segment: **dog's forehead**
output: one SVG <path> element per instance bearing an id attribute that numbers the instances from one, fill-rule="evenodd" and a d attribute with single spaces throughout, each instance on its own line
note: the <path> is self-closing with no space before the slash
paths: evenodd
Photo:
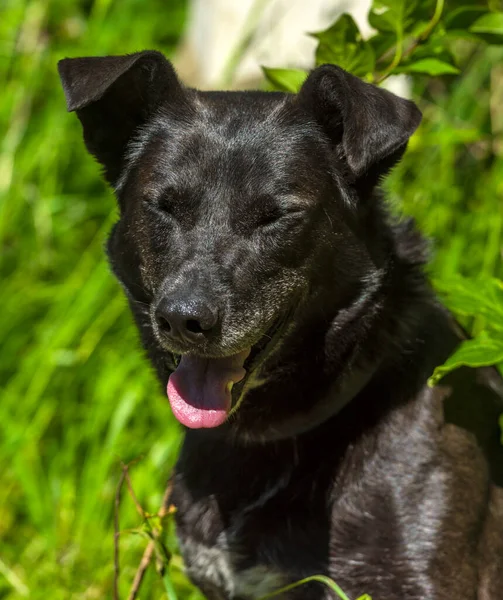
<path id="1" fill-rule="evenodd" d="M 228 149 L 243 148 L 251 150 L 278 150 L 281 146 L 293 151 L 298 146 L 311 142 L 317 128 L 307 119 L 301 118 L 292 101 L 291 95 L 267 92 L 199 92 L 194 98 L 191 113 L 184 125 L 176 130 L 178 139 L 185 137 L 187 143 L 201 144 L 221 150 Z"/>
<path id="2" fill-rule="evenodd" d="M 205 92 L 196 97 L 192 110 L 181 116 L 167 111 L 160 114 L 152 121 L 132 147 L 130 155 L 132 162 L 141 167 L 143 181 L 160 185 L 164 182 L 175 187 L 179 179 L 185 186 L 189 179 L 196 185 L 198 181 L 207 186 L 218 178 L 219 183 L 228 180 L 239 181 L 244 185 L 258 179 L 264 186 L 267 179 L 291 178 L 301 163 L 304 167 L 315 159 L 315 155 L 319 152 L 320 138 L 316 125 L 298 115 L 291 107 L 291 99 L 287 95 L 256 92 L 216 93 Z"/>

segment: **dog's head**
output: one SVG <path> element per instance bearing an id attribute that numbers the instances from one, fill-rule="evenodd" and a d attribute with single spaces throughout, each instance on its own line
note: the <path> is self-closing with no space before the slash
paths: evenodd
<path id="1" fill-rule="evenodd" d="M 331 64 L 312 71 L 298 95 L 264 92 L 200 92 L 182 87 L 170 63 L 158 52 L 148 51 L 125 56 L 66 59 L 58 63 L 69 110 L 78 112 L 87 148 L 103 166 L 106 179 L 115 188 L 121 214 L 107 245 L 113 269 L 124 286 L 148 348 L 163 379 L 168 380 L 168 395 L 177 418 L 188 427 L 214 427 L 222 424 L 252 385 L 258 385 L 259 370 L 287 339 L 300 314 L 305 324 L 347 305 L 376 265 L 357 231 L 358 195 L 374 186 L 378 180 L 399 159 L 421 116 L 414 104 L 364 82 Z"/>

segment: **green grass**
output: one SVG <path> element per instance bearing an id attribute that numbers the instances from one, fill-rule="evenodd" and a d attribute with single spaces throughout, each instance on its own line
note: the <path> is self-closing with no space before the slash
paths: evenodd
<path id="1" fill-rule="evenodd" d="M 502 246 L 503 234 L 503 74 L 500 67 L 503 56 L 503 48 L 498 47 L 481 48 L 467 58 L 465 68 L 460 76 L 432 82 L 425 79 L 415 81 L 415 91 L 422 96 L 423 124 L 411 143 L 405 158 L 385 184 L 393 203 L 406 213 L 415 217 L 420 228 L 433 242 L 432 272 L 437 278 L 459 273 L 469 276 L 484 275 L 503 276 Z"/>
<path id="2" fill-rule="evenodd" d="M 1 346 L 0 379 L 0 598 L 47 598 L 98 598 L 111 597 L 113 570 L 113 499 L 122 461 L 143 457 L 131 471 L 136 491 L 147 511 L 155 512 L 160 505 L 166 481 L 176 456 L 180 435 L 166 401 L 143 356 L 119 286 L 111 276 L 104 259 L 103 243 L 116 212 L 112 195 L 100 180 L 98 167 L 84 151 L 78 119 L 67 113 L 56 70 L 56 61 L 66 56 L 119 53 L 155 46 L 171 53 L 180 33 L 185 13 L 184 2 L 99 1 L 75 3 L 62 0 L 22 2 L 3 3 L 0 13 L 0 135 L 0 225 L 1 244 L 0 331 Z M 123 535 L 123 593 L 129 585 L 146 541 L 137 535 Z M 147 579 L 142 598 L 159 598 L 164 587 L 154 572 Z M 133 504 L 124 498 L 121 514 L 123 528 L 138 526 Z"/>
<path id="3" fill-rule="evenodd" d="M 142 458 L 130 469 L 136 494 L 147 512 L 157 512 L 180 441 L 180 431 L 142 353 L 120 289 L 110 274 L 102 252 L 106 233 L 116 214 L 111 192 L 100 182 L 98 167 L 84 150 L 76 116 L 67 114 L 55 67 L 58 59 L 67 56 L 129 52 L 151 46 L 172 53 L 183 25 L 185 8 L 183 0 L 102 0 L 74 2 L 63 0 L 4 0 L 0 7 L 0 270 L 0 599 L 87 599 L 112 597 L 113 579 L 113 510 L 115 489 L 121 473 L 120 463 Z M 386 183 L 393 201 L 415 216 L 422 229 L 436 240 L 437 249 L 432 268 L 436 277 L 452 273 L 502 275 L 503 181 L 501 130 L 501 50 L 482 51 L 469 58 L 462 76 L 431 84 L 426 80 L 416 80 L 415 91 L 422 96 L 425 122 L 402 165 Z M 121 537 L 122 561 L 121 592 L 124 599 L 146 543 L 142 535 L 124 533 Z M 164 585 L 153 569 L 148 572 L 140 598 L 164 598 Z M 126 493 L 121 506 L 121 528 L 136 528 L 142 523 Z M 174 585 L 180 599 L 198 598 L 175 569 Z"/>

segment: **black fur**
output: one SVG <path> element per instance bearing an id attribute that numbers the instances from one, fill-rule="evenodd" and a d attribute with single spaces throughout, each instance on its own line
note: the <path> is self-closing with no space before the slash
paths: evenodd
<path id="1" fill-rule="evenodd" d="M 233 388 L 233 400 L 240 405 L 225 424 L 210 430 L 187 430 L 176 470 L 174 492 L 178 531 L 189 574 L 210 599 L 255 598 L 277 587 L 313 574 L 331 575 L 351 598 L 367 591 L 374 600 L 475 598 L 493 600 L 503 597 L 503 454 L 498 441 L 497 417 L 503 392 L 495 372 L 462 370 L 432 390 L 425 383 L 430 374 L 453 350 L 461 337 L 446 311 L 437 303 L 424 278 L 425 245 L 410 224 L 392 224 L 375 185 L 399 160 L 421 116 L 414 104 L 363 82 L 333 64 L 314 69 L 298 95 L 257 92 L 200 92 L 182 87 L 168 61 L 157 51 L 120 57 L 65 59 L 59 66 L 69 110 L 75 110 L 82 123 L 87 146 L 101 164 L 119 199 L 120 217 L 109 238 L 108 251 L 113 270 L 124 287 L 145 346 L 164 386 L 182 354 L 221 358 L 251 347 L 247 378 Z M 194 328 L 179 337 L 162 326 L 165 308 L 193 316 Z M 318 583 L 282 595 L 286 598 L 321 599 L 332 595 Z"/>

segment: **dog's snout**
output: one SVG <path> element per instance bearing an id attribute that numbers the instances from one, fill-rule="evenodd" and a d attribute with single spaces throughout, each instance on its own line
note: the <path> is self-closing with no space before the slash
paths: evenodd
<path id="1" fill-rule="evenodd" d="M 186 342 L 195 342 L 210 334 L 216 328 L 218 321 L 218 311 L 214 308 L 203 302 L 199 301 L 182 301 L 165 298 L 158 305 L 155 312 L 155 317 L 159 330 L 174 340 Z"/>

